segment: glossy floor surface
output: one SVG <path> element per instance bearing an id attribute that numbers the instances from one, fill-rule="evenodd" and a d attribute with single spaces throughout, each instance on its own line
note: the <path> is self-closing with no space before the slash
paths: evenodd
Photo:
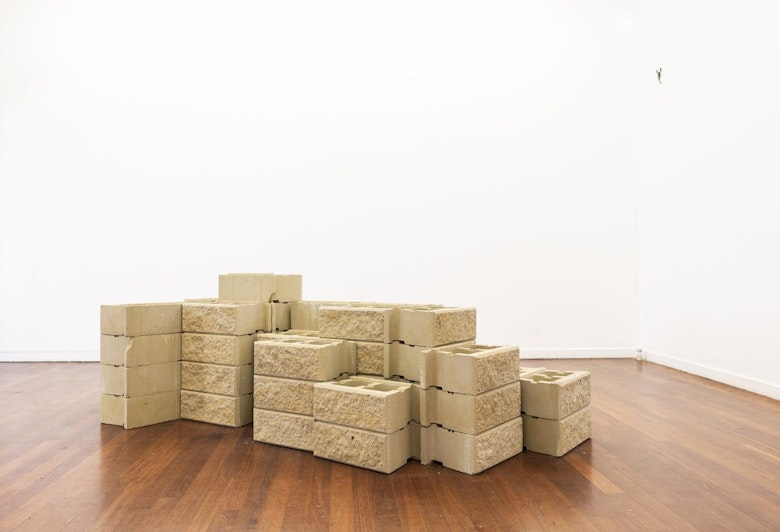
<path id="1" fill-rule="evenodd" d="M 423 466 L 413 460 L 390 476 L 319 459 L 310 453 L 253 442 L 251 426 L 235 429 L 181 420 L 129 431 L 99 424 L 99 367 L 93 363 L 0 363 L 0 530 L 472 530 L 780 530 L 780 402 L 648 363 L 625 360 L 524 361 L 525 366 L 590 370 L 592 377 L 593 438 L 560 459 L 526 452 L 473 477 L 435 465 Z"/>

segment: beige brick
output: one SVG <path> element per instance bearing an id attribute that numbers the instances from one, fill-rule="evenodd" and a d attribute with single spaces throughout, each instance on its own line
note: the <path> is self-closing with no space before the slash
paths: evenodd
<path id="1" fill-rule="evenodd" d="M 313 381 L 274 377 L 262 375 L 254 375 L 254 406 L 261 409 L 281 411 L 309 416 L 313 416 Z"/>
<path id="2" fill-rule="evenodd" d="M 255 342 L 255 373 L 266 375 L 316 381 L 325 381 L 334 379 L 343 373 L 354 374 L 356 365 L 354 344 L 332 339 L 291 338 L 283 340 L 263 340 Z"/>
<path id="3" fill-rule="evenodd" d="M 561 419 L 589 404 L 591 399 L 590 384 L 590 374 L 585 371 L 565 371 L 544 370 L 525 376 L 521 379 L 523 412 L 530 416 L 551 419 Z"/>
<path id="4" fill-rule="evenodd" d="M 196 362 L 230 365 L 243 365 L 252 363 L 255 337 L 254 333 L 240 336 L 199 333 L 182 333 L 182 360 Z"/>
<path id="5" fill-rule="evenodd" d="M 401 343 L 395 342 L 390 345 L 390 354 L 386 361 L 384 373 L 384 377 L 388 378 L 395 377 L 401 377 L 410 381 L 420 382 L 421 369 L 423 361 L 423 357 L 422 352 L 430 349 L 429 347 L 408 345 Z M 443 346 L 449 349 L 474 345 L 474 341 L 467 341 Z"/>
<path id="6" fill-rule="evenodd" d="M 281 275 L 274 275 L 275 287 L 275 291 L 272 298 L 275 301 L 287 303 L 301 301 L 302 297 L 302 275 L 296 274 L 283 274 Z"/>
<path id="7" fill-rule="evenodd" d="M 411 456 L 411 442 L 412 430 L 410 426 L 405 427 L 393 433 L 387 434 L 333 424 L 315 420 L 313 438 L 313 449 L 315 456 L 385 473 L 391 473 L 405 464 Z"/>
<path id="8" fill-rule="evenodd" d="M 435 348 L 424 352 L 423 364 L 421 368 L 420 384 L 423 388 L 438 387 L 451 392 L 476 395 L 518 380 L 520 363 L 519 350 L 516 346 L 487 346 L 474 344 L 470 346 L 460 347 Z"/>
<path id="9" fill-rule="evenodd" d="M 184 332 L 191 332 L 236 335 L 242 335 L 251 334 L 263 329 L 266 324 L 266 309 L 261 303 L 224 302 L 222 303 L 184 303 L 182 307 L 182 325 Z"/>
<path id="10" fill-rule="evenodd" d="M 419 416 L 417 420 L 422 426 L 438 425 L 450 430 L 467 434 L 477 434 L 518 417 L 520 415 L 521 399 L 520 382 L 514 382 L 477 395 L 468 395 L 449 392 L 436 388 L 422 389 L 417 385 L 413 386 L 419 395 Z"/>
<path id="11" fill-rule="evenodd" d="M 398 312 L 398 337 L 392 339 L 401 341 L 408 345 L 433 347 L 476 339 L 476 308 L 430 307 L 413 307 L 411 308 L 400 308 Z"/>
<path id="12" fill-rule="evenodd" d="M 219 288 L 218 292 L 219 300 L 224 301 L 241 301 L 270 302 L 276 289 L 276 285 L 273 273 L 230 273 L 228 274 L 219 275 Z"/>
<path id="13" fill-rule="evenodd" d="M 310 451 L 313 451 L 314 418 L 310 416 L 255 408 L 253 419 L 253 437 L 255 441 Z"/>
<path id="14" fill-rule="evenodd" d="M 380 376 L 384 376 L 385 368 L 389 363 L 391 355 L 391 346 L 395 344 L 388 344 L 377 342 L 355 342 L 356 346 L 356 363 L 357 373 L 362 374 Z"/>
<path id="15" fill-rule="evenodd" d="M 360 306 L 320 306 L 319 311 L 319 329 L 321 337 L 352 340 L 388 343 L 392 342 L 391 328 L 393 321 L 394 309 L 390 308 Z"/>
<path id="16" fill-rule="evenodd" d="M 239 396 L 252 393 L 253 385 L 253 366 L 250 364 L 238 366 L 201 363 L 184 361 L 181 370 L 181 389 L 233 396 Z"/>
<path id="17" fill-rule="evenodd" d="M 135 337 L 140 336 L 178 333 L 182 332 L 182 303 L 148 303 L 141 304 L 101 305 L 101 334 L 106 335 Z"/>
<path id="18" fill-rule="evenodd" d="M 126 429 L 131 429 L 168 421 L 178 419 L 180 415 L 180 391 L 171 391 L 160 393 L 130 398 L 105 394 L 101 394 L 101 423 L 122 426 Z"/>
<path id="19" fill-rule="evenodd" d="M 275 302 L 270 304 L 271 308 L 270 314 L 272 318 L 270 326 L 267 330 L 274 331 L 286 331 L 290 329 L 291 315 L 290 303 L 283 303 Z"/>
<path id="20" fill-rule="evenodd" d="M 410 384 L 353 377 L 333 382 L 318 383 L 314 385 L 313 395 L 314 405 L 314 416 L 316 420 L 385 433 L 392 433 L 406 426 L 411 419 L 411 399 Z"/>
<path id="21" fill-rule="evenodd" d="M 129 337 L 124 336 L 101 335 L 100 352 L 100 363 L 117 366 L 123 365 L 129 367 L 175 362 L 181 359 L 181 333 Z"/>
<path id="22" fill-rule="evenodd" d="M 435 461 L 440 462 L 446 467 L 467 474 L 477 474 L 523 451 L 523 419 L 519 417 L 476 435 L 470 435 L 448 430 L 436 425 L 421 428 L 421 463 L 425 465 Z"/>
<path id="23" fill-rule="evenodd" d="M 236 397 L 185 390 L 181 390 L 181 418 L 232 427 L 242 426 L 252 422 L 252 395 L 248 394 Z"/>
<path id="24" fill-rule="evenodd" d="M 101 364 L 101 393 L 129 398 L 178 390 L 181 388 L 181 362 L 171 362 L 169 363 L 130 367 Z"/>
<path id="25" fill-rule="evenodd" d="M 578 445 L 591 437 L 592 433 L 591 410 L 589 404 L 581 409 L 559 420 L 546 419 L 523 415 L 524 437 L 525 448 L 530 451 L 553 456 L 562 456 Z"/>
<path id="26" fill-rule="evenodd" d="M 299 301 L 290 303 L 291 315 L 291 329 L 308 330 L 318 331 L 319 327 L 319 310 L 320 302 L 316 301 Z"/>

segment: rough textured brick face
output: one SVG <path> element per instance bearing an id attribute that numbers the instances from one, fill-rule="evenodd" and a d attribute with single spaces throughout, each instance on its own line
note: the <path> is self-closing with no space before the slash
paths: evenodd
<path id="1" fill-rule="evenodd" d="M 314 449 L 313 443 L 314 421 L 313 417 L 282 412 L 272 411 L 255 408 L 253 420 L 253 437 L 255 441 L 310 451 Z"/>
<path id="2" fill-rule="evenodd" d="M 130 367 L 175 362 L 181 360 L 181 334 L 177 333 L 131 337 L 121 336 L 101 335 L 100 354 L 100 363 L 109 365 Z"/>
<path id="3" fill-rule="evenodd" d="M 398 337 L 393 339 L 401 341 L 408 345 L 433 347 L 476 339 L 476 310 L 471 308 L 432 307 L 400 308 L 398 314 Z"/>
<path id="4" fill-rule="evenodd" d="M 304 339 L 292 339 L 285 341 L 279 341 L 269 340 L 255 342 L 255 373 L 272 376 L 317 381 L 333 380 L 343 373 L 355 373 L 355 361 L 354 344 L 350 345 L 338 340 Z"/>
<path id="5" fill-rule="evenodd" d="M 260 409 L 280 411 L 309 416 L 313 416 L 313 390 L 314 382 L 302 380 L 272 377 L 261 375 L 254 375 L 254 407 Z"/>
<path id="6" fill-rule="evenodd" d="M 423 352 L 420 381 L 422 387 L 427 389 L 432 386 L 438 387 L 451 392 L 475 395 L 518 380 L 520 363 L 519 358 L 519 349 L 514 346 L 494 346 L 473 345 L 464 347 L 436 348 Z"/>
<path id="7" fill-rule="evenodd" d="M 234 365 L 252 364 L 255 338 L 254 334 L 243 335 L 239 336 L 198 333 L 183 333 L 182 338 L 182 360 L 215 364 Z"/>
<path id="8" fill-rule="evenodd" d="M 531 416 L 549 419 L 561 419 L 578 410 L 590 404 L 590 373 L 582 371 L 565 371 L 543 370 L 521 378 L 523 408 L 523 412 Z"/>
<path id="9" fill-rule="evenodd" d="M 242 426 L 252 422 L 252 398 L 251 394 L 235 397 L 191 391 L 181 390 L 181 418 L 234 427 Z"/>
<path id="10" fill-rule="evenodd" d="M 387 308 L 361 307 L 330 307 L 324 306 L 319 308 L 319 330 L 322 337 L 362 341 L 390 343 L 390 322 L 394 310 Z"/>
<path id="11" fill-rule="evenodd" d="M 410 385 L 401 383 L 387 382 L 361 378 L 350 378 L 341 381 L 315 384 L 313 392 L 315 419 L 337 424 L 385 433 L 394 432 L 406 426 L 411 419 L 411 398 Z"/>
<path id="12" fill-rule="evenodd" d="M 182 327 L 185 332 L 192 332 L 233 335 L 242 335 L 251 334 L 264 328 L 266 321 L 266 307 L 259 303 L 201 303 L 187 302 L 182 305 Z"/>
<path id="13" fill-rule="evenodd" d="M 190 362 L 184 361 L 182 365 L 182 378 L 181 385 L 182 389 L 210 393 L 233 396 L 245 395 L 252 392 L 253 384 L 253 365 L 232 366 Z"/>
<path id="14" fill-rule="evenodd" d="M 390 434 L 386 434 L 327 423 L 315 420 L 313 438 L 313 448 L 315 456 L 386 473 L 390 473 L 405 464 L 411 455 L 410 443 L 411 437 L 411 429 L 407 427 Z"/>
<path id="15" fill-rule="evenodd" d="M 390 356 L 390 350 L 391 344 L 368 342 L 356 342 L 356 355 L 357 373 L 360 374 L 381 376 L 384 375 L 386 363 Z"/>
<path id="16" fill-rule="evenodd" d="M 559 420 L 553 420 L 523 415 L 524 427 L 524 445 L 530 451 L 553 456 L 562 456 L 581 443 L 591 437 L 592 431 L 591 410 L 589 405 Z"/>
<path id="17" fill-rule="evenodd" d="M 470 395 L 453 393 L 435 388 L 421 389 L 416 385 L 411 389 L 417 391 L 420 396 L 419 418 L 415 420 L 425 426 L 438 425 L 450 430 L 467 434 L 477 434 L 518 417 L 520 413 L 520 384 L 515 382 L 478 395 Z"/>
<path id="18" fill-rule="evenodd" d="M 428 427 L 421 427 L 421 462 L 426 465 L 435 460 L 442 463 L 445 467 L 468 474 L 477 474 L 521 452 L 523 448 L 523 421 L 520 416 L 498 426 L 476 435 L 469 435 L 448 430 L 435 425 Z"/>
<path id="19" fill-rule="evenodd" d="M 182 303 L 150 303 L 144 304 L 101 305 L 101 334 L 117 336 L 140 336 L 178 333 L 182 332 L 181 324 L 182 308 Z"/>

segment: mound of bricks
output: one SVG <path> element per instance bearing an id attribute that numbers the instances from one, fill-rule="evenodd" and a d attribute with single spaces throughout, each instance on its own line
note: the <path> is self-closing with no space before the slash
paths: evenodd
<path id="1" fill-rule="evenodd" d="M 316 456 L 389 474 L 413 458 L 424 464 L 436 462 L 462 473 L 477 474 L 527 449 L 560 457 L 591 435 L 589 374 L 585 372 L 557 372 L 539 368 L 521 368 L 518 347 L 476 344 L 476 310 L 471 307 L 302 300 L 302 276 L 265 273 L 220 274 L 218 297 L 165 304 L 101 306 L 101 421 L 132 428 L 179 418 L 234 427 L 253 423 L 253 440 L 308 451 Z"/>
<path id="2" fill-rule="evenodd" d="M 520 380 L 522 388 L 522 416 L 525 429 L 525 446 L 528 450 L 554 456 L 562 456 L 592 436 L 592 429 L 590 403 L 590 373 L 583 371 L 556 371 L 543 368 L 523 368 Z"/>

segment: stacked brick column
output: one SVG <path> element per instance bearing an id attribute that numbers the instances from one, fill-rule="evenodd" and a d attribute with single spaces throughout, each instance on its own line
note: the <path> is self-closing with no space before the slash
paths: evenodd
<path id="1" fill-rule="evenodd" d="M 528 450 L 554 456 L 561 456 L 592 436 L 592 430 L 590 404 L 590 373 L 583 371 L 555 371 L 542 368 L 524 369 L 521 376 L 523 421 L 525 446 Z"/>
<path id="2" fill-rule="evenodd" d="M 185 302 L 182 307 L 182 323 L 183 331 L 181 413 L 181 418 L 235 427 L 250 423 L 252 419 L 252 348 L 256 332 L 261 329 L 267 320 L 265 307 L 260 303 L 223 303 Z"/>
<path id="3" fill-rule="evenodd" d="M 120 425 L 127 429 L 140 427 L 179 418 L 181 363 L 181 303 L 161 303 L 153 304 L 101 305 L 101 342 L 100 351 L 101 373 L 101 423 Z"/>
<path id="4" fill-rule="evenodd" d="M 419 389 L 419 420 L 421 427 L 420 461 L 424 464 L 437 461 L 449 468 L 469 474 L 478 473 L 521 452 L 523 448 L 523 421 L 520 415 L 521 398 L 519 358 L 519 349 L 513 346 L 492 346 L 472 345 L 457 347 L 438 348 L 423 352 Z"/>
<path id="5" fill-rule="evenodd" d="M 354 344 L 339 340 L 287 335 L 260 335 L 254 346 L 254 416 L 253 437 L 256 441 L 314 451 L 313 438 L 314 425 L 313 390 L 315 383 L 333 380 L 345 374 L 353 374 L 355 370 L 355 353 Z"/>

